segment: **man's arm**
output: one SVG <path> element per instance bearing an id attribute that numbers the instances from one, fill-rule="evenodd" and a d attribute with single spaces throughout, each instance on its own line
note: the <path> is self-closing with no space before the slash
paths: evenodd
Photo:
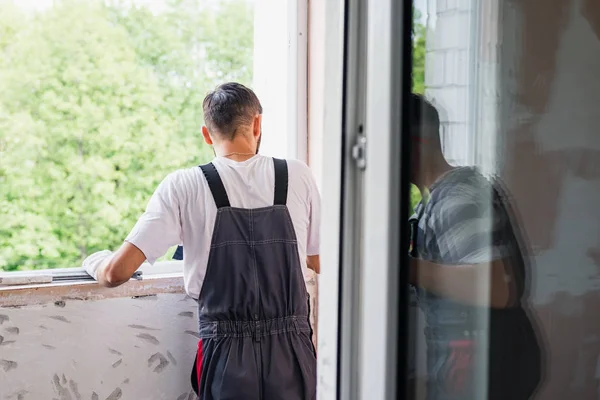
<path id="1" fill-rule="evenodd" d="M 124 242 L 119 250 L 106 259 L 100 266 L 96 272 L 96 279 L 100 285 L 107 287 L 115 287 L 127 282 L 138 269 L 146 259 L 144 253 L 136 247 L 130 243 Z"/>
<path id="2" fill-rule="evenodd" d="M 510 262 L 506 259 L 498 259 L 487 263 L 458 265 L 443 265 L 412 257 L 409 262 L 411 284 L 429 291 L 441 297 L 446 297 L 458 302 L 470 305 L 497 308 L 507 308 L 513 306 L 517 300 L 517 292 L 508 267 Z"/>
<path id="3" fill-rule="evenodd" d="M 320 259 L 319 255 L 320 251 L 320 232 L 321 210 L 321 200 L 319 191 L 314 177 L 311 171 L 307 167 L 307 172 L 309 176 L 309 221 L 307 243 L 307 267 L 319 275 L 320 271 Z"/>
<path id="4" fill-rule="evenodd" d="M 312 270 L 319 275 L 320 271 L 320 259 L 319 255 L 314 255 L 312 256 L 308 256 L 307 259 L 307 267 Z"/>
<path id="5" fill-rule="evenodd" d="M 108 287 L 115 287 L 127 282 L 146 259 L 151 265 L 171 247 L 181 242 L 181 226 L 179 206 L 179 198 L 176 191 L 175 175 L 171 174 L 159 185 L 148 204 L 147 208 L 119 250 L 114 253 L 104 251 L 92 254 L 83 263 L 83 268 L 102 285 Z"/>

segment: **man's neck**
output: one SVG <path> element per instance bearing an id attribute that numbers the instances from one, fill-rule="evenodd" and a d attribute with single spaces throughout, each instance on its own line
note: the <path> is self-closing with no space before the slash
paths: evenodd
<path id="1" fill-rule="evenodd" d="M 441 176 L 456 168 L 447 163 L 448 162 L 444 159 L 432 163 L 428 165 L 428 168 L 424 168 L 420 171 L 419 176 L 419 182 L 416 184 L 422 194 L 428 192 L 433 185 Z"/>
<path id="2" fill-rule="evenodd" d="M 214 149 L 216 156 L 221 157 L 227 158 L 238 162 L 245 161 L 253 157 L 257 152 L 254 144 L 250 143 L 245 137 L 239 137 L 231 141 L 224 141 L 218 144 L 214 144 Z"/>
<path id="3" fill-rule="evenodd" d="M 232 153 L 218 154 L 216 156 L 221 157 L 229 159 L 237 162 L 241 162 L 246 161 L 255 156 L 256 154 L 248 152 L 230 152 Z"/>

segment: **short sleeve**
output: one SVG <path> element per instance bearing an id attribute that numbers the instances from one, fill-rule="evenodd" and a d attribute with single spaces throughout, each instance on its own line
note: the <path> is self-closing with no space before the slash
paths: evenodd
<path id="1" fill-rule="evenodd" d="M 310 208 L 308 234 L 307 252 L 307 256 L 320 255 L 320 233 L 321 211 L 321 197 L 313 174 L 308 170 L 309 178 L 309 206 Z"/>
<path id="2" fill-rule="evenodd" d="M 505 229 L 505 223 L 502 219 L 500 214 L 494 210 L 495 202 L 487 191 L 476 196 L 464 195 L 467 191 L 454 190 L 450 194 L 442 197 L 432 205 L 430 216 L 434 216 L 432 223 L 435 239 L 435 243 L 438 249 L 440 259 L 453 264 L 476 264 L 483 263 L 506 257 L 509 253 L 509 244 L 497 239 L 505 235 L 498 235 L 499 230 Z"/>
<path id="3" fill-rule="evenodd" d="M 148 262 L 152 264 L 167 252 L 169 248 L 182 242 L 182 232 L 180 214 L 180 200 L 178 196 L 175 174 L 171 174 L 160 184 L 152 196 L 145 211 L 125 240 L 141 250 L 146 257 Z"/>

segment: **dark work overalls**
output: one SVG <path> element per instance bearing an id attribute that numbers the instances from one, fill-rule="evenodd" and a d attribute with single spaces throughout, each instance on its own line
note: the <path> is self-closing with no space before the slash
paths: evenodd
<path id="1" fill-rule="evenodd" d="M 202 400 L 311 400 L 316 398 L 316 358 L 309 321 L 308 297 L 300 262 L 295 231 L 286 204 L 288 188 L 288 173 L 286 160 L 274 159 L 275 181 L 274 205 L 262 208 L 246 209 L 232 207 L 218 172 L 212 163 L 201 166 L 218 209 L 210 250 L 206 274 L 198 301 L 199 307 L 199 338 L 198 352 L 192 375 L 192 386 Z M 180 247 L 177 258 L 183 255 Z"/>

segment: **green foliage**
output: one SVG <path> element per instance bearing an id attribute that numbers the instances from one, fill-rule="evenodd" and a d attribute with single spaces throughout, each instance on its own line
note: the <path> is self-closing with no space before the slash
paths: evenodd
<path id="1" fill-rule="evenodd" d="M 413 55 L 412 84 L 412 89 L 413 93 L 423 94 L 425 90 L 425 65 L 426 43 L 426 27 L 420 22 L 421 18 L 421 14 L 418 9 L 413 8 Z M 411 184 L 410 200 L 411 206 L 408 214 L 412 214 L 414 207 L 418 204 L 421 199 L 421 194 L 417 187 Z"/>
<path id="2" fill-rule="evenodd" d="M 132 6 L 130 1 L 74 0 L 56 1 L 53 7 L 35 13 L 21 9 L 9 0 L 0 1 L 0 270 L 52 268 L 77 266 L 85 256 L 97 250 L 118 247 L 139 216 L 155 187 L 172 170 L 205 162 L 212 154 L 200 139 L 201 103 L 205 93 L 222 80 L 233 79 L 249 84 L 252 78 L 253 25 L 251 5 L 244 0 L 225 0 L 216 5 L 204 6 L 202 1 L 170 0 L 164 10 L 154 12 L 144 6 Z"/>
<path id="3" fill-rule="evenodd" d="M 421 200 L 422 197 L 420 192 L 417 186 L 413 185 L 411 185 L 410 196 L 410 207 L 409 214 L 412 214 L 414 209 Z"/>
<path id="4" fill-rule="evenodd" d="M 416 9 L 413 8 L 413 50 L 412 89 L 414 93 L 423 94 L 425 89 L 425 65 L 426 43 L 426 27 L 420 22 L 421 16 L 420 12 Z"/>

